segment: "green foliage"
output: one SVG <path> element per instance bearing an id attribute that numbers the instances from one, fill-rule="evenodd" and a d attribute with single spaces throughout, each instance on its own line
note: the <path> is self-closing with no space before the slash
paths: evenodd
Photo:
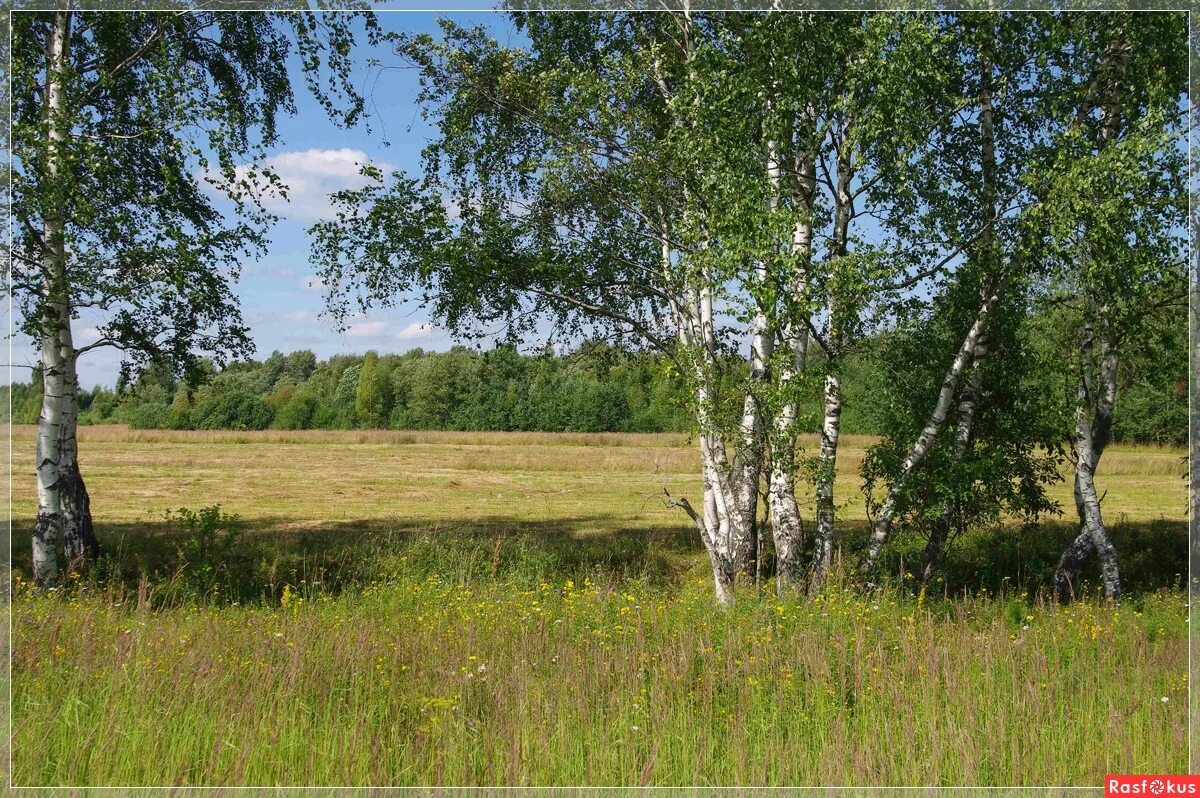
<path id="1" fill-rule="evenodd" d="M 374 352 L 369 352 L 364 356 L 356 388 L 355 407 L 355 415 L 357 426 L 369 428 L 386 428 L 391 406 L 391 385 L 388 373 L 380 363 L 379 356 Z"/>
<path id="2" fill-rule="evenodd" d="M 177 527 L 182 540 L 176 550 L 178 561 L 176 574 L 183 577 L 199 597 L 209 595 L 221 579 L 230 577 L 230 565 L 236 553 L 239 535 L 239 517 L 222 513 L 220 503 L 195 510 L 184 508 L 166 514 L 166 522 Z"/>
<path id="3" fill-rule="evenodd" d="M 1180 390 L 1181 383 L 1174 386 L 1162 386 L 1143 381 L 1130 386 L 1119 395 L 1115 417 L 1115 438 L 1119 440 L 1176 445 L 1181 445 L 1187 442 L 1188 413 L 1186 403 L 1186 389 Z"/>
<path id="4" fill-rule="evenodd" d="M 66 7 L 11 17 L 12 204 L 15 226 L 12 290 L 24 332 L 37 337 L 54 306 L 105 308 L 94 345 L 121 348 L 129 365 L 163 364 L 178 374 L 194 370 L 197 350 L 221 360 L 253 350 L 232 287 L 246 258 L 262 252 L 273 215 L 265 210 L 261 198 L 287 190 L 263 160 L 279 142 L 278 118 L 297 110 L 288 63 L 297 55 L 305 66 L 303 79 L 320 104 L 338 123 L 354 124 L 364 105 L 350 77 L 349 48 L 359 27 L 373 40 L 377 30 L 371 13 L 263 12 L 139 10 L 117 15 Z M 51 32 L 60 31 L 62 63 L 51 64 Z M 63 241 L 68 242 L 64 265 L 56 255 Z"/>
<path id="5" fill-rule="evenodd" d="M 243 390 L 236 389 L 228 393 L 222 394 L 197 407 L 193 414 L 194 428 L 203 429 L 263 430 L 270 426 L 273 416 L 272 410 L 262 398 Z"/>
<path id="6" fill-rule="evenodd" d="M 131 429 L 156 429 L 167 428 L 171 426 L 172 415 L 171 408 L 164 403 L 157 401 L 150 401 L 131 406 L 120 416 Z"/>
<path id="7" fill-rule="evenodd" d="M 318 400 L 312 392 L 306 389 L 301 389 L 293 392 L 288 400 L 278 411 L 275 416 L 274 425 L 277 429 L 292 430 L 310 429 L 318 406 Z"/>
<path id="8" fill-rule="evenodd" d="M 665 357 L 606 345 L 585 344 L 569 355 L 522 355 L 506 345 L 481 353 L 463 347 L 442 353 L 414 350 L 402 355 L 378 355 L 370 368 L 366 358 L 342 355 L 317 363 L 310 351 L 270 358 L 214 374 L 207 385 L 191 388 L 151 369 L 120 394 L 104 387 L 82 392 L 82 423 L 126 423 L 139 428 L 262 428 L 262 424 L 286 430 L 374 427 L 486 431 L 689 432 L 686 390 Z M 923 363 L 933 339 L 912 337 L 912 333 L 869 336 L 841 360 L 844 405 L 842 432 L 849 434 L 886 434 L 905 418 L 897 433 L 912 434 L 911 424 L 932 390 L 934 377 Z M 1152 355 L 1129 359 L 1122 374 L 1131 385 L 1118 394 L 1116 441 L 1178 443 L 1186 440 L 1186 395 L 1173 380 L 1178 368 L 1164 369 L 1163 362 L 1186 363 L 1183 337 L 1166 337 Z M 1015 395 L 994 393 L 996 408 L 984 412 L 1010 416 L 1019 411 L 1041 423 L 1053 417 L 1046 403 L 1065 394 L 1061 374 L 1046 359 L 1057 335 L 1052 326 L 1030 327 L 1014 357 L 1029 365 Z M 40 384 L 17 383 L 2 389 L 11 392 L 14 423 L 34 423 L 40 410 Z M 372 370 L 378 393 L 388 398 L 387 415 L 378 424 L 365 422 L 358 398 Z M 817 429 L 821 411 L 819 385 L 806 385 L 800 396 L 801 429 Z M 1015 375 L 1010 361 L 992 367 L 995 380 Z M 291 370 L 285 363 L 299 361 L 303 367 Z"/>

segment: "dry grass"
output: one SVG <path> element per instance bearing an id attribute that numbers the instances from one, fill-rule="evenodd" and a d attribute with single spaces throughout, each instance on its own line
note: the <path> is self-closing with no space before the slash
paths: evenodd
<path id="1" fill-rule="evenodd" d="M 682 435 L 587 435 L 539 433 L 347 432 L 251 432 L 134 431 L 108 426 L 81 429 L 81 463 L 102 521 L 125 523 L 158 521 L 167 509 L 218 502 L 249 521 L 300 521 L 309 526 L 323 522 L 417 520 L 449 522 L 490 518 L 548 522 L 565 517 L 589 519 L 596 531 L 631 528 L 687 528 L 686 519 L 660 501 L 665 483 L 674 494 L 696 494 L 698 463 L 694 448 Z M 1108 517 L 1133 521 L 1187 518 L 1183 451 L 1148 447 L 1115 447 L 1105 456 L 1098 479 Z M 859 521 L 866 519 L 857 473 L 870 437 L 847 435 L 840 450 L 837 490 L 843 520 Z M 14 479 L 13 513 L 16 518 L 31 518 L 36 508 L 33 479 L 33 427 L 13 427 Z M 1071 506 L 1069 481 L 1053 487 L 1051 494 L 1067 508 Z M 812 496 L 802 497 L 811 518 Z"/>

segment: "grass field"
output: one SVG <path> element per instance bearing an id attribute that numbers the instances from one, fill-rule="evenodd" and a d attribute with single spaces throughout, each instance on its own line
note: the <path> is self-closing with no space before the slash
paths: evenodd
<path id="1" fill-rule="evenodd" d="M 665 481 L 674 494 L 696 494 L 695 455 L 683 437 L 464 433 L 228 433 L 136 432 L 105 426 L 81 430 L 81 457 L 107 559 L 92 577 L 54 596 L 29 590 L 27 530 L 34 511 L 32 428 L 14 428 L 13 780 L 16 785 L 466 785 L 1097 785 L 1107 772 L 1179 772 L 1187 769 L 1187 596 L 1177 585 L 1187 566 L 1183 451 L 1115 446 L 1105 457 L 1098 482 L 1131 592 L 1118 608 L 1089 599 L 1061 608 L 1037 593 L 1071 528 L 1069 516 L 1034 529 L 984 529 L 955 544 L 940 595 L 914 596 L 902 574 L 922 541 L 902 537 L 888 555 L 893 581 L 870 593 L 834 587 L 817 599 L 777 600 L 750 587 L 731 611 L 714 612 L 702 554 L 684 519 L 660 501 Z M 216 504 L 241 518 L 232 548 L 185 564 L 189 536 L 167 510 Z M 846 556 L 852 557 L 864 522 L 855 474 L 867 440 L 850 438 L 843 447 L 839 482 Z"/>

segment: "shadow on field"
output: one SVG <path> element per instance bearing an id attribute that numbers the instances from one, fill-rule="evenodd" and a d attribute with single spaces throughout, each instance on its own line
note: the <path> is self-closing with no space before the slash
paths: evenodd
<path id="1" fill-rule="evenodd" d="M 153 590 L 155 604 L 198 599 L 221 601 L 276 600 L 287 585 L 294 591 L 335 593 L 391 579 L 423 579 L 433 576 L 467 585 L 500 580 L 532 585 L 586 579 L 606 587 L 631 579 L 669 587 L 688 574 L 707 578 L 707 560 L 694 530 L 683 525 L 648 529 L 600 528 L 595 517 L 566 517 L 538 523 L 499 516 L 468 521 L 358 521 L 307 523 L 293 520 L 242 522 L 201 541 L 194 531 L 168 521 L 96 525 L 103 549 L 102 560 L 79 577 L 99 588 L 121 591 Z M 1005 526 L 976 530 L 951 543 L 940 579 L 929 590 L 934 593 L 1037 593 L 1048 588 L 1059 554 L 1077 532 L 1072 524 L 1058 521 L 1023 527 Z M 1187 522 L 1162 519 L 1148 522 L 1116 522 L 1109 528 L 1119 555 L 1123 588 L 1130 594 L 1181 586 L 1187 575 Z M 919 562 L 926 540 L 916 532 L 901 533 L 886 547 L 880 569 L 882 580 L 903 582 Z M 846 522 L 839 527 L 838 558 L 852 566 L 869 533 L 865 522 Z M 13 568 L 25 580 L 30 574 L 29 518 L 14 519 Z M 1095 557 L 1083 574 L 1084 588 L 1099 581 Z M 763 572 L 770 577 L 772 565 L 768 542 Z"/>

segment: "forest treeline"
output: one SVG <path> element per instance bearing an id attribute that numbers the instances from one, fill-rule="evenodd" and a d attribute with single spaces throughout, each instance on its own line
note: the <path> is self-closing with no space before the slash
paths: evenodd
<path id="1" fill-rule="evenodd" d="M 663 355 L 600 342 L 587 342 L 566 353 L 524 353 L 504 344 L 485 351 L 460 345 L 442 353 L 415 348 L 399 354 L 337 355 L 321 361 L 312 351 L 273 352 L 268 358 L 234 363 L 219 371 L 207 362 L 191 384 L 154 365 L 133 378 L 121 377 L 114 388 L 98 386 L 80 392 L 80 424 L 126 424 L 135 429 L 379 429 L 577 432 L 686 432 L 690 430 L 686 387 Z M 1117 401 L 1116 440 L 1123 442 L 1183 445 L 1187 440 L 1186 329 L 1153 330 L 1143 357 L 1129 360 Z M 843 365 L 844 411 L 841 428 L 849 434 L 883 435 L 889 430 L 884 399 L 896 374 L 883 337 L 878 335 Z M 40 372 L 35 369 L 32 382 L 0 387 L 4 394 L 10 393 L 13 423 L 36 424 L 42 398 Z M 800 415 L 815 422 L 823 411 L 820 385 L 805 392 Z"/>

